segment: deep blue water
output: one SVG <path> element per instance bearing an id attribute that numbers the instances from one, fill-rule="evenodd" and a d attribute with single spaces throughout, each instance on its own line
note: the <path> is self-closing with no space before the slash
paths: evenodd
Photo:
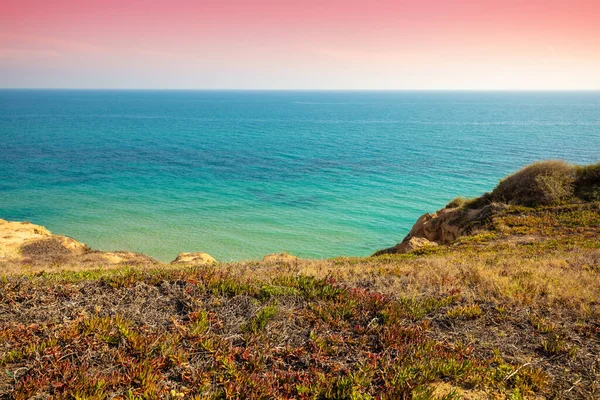
<path id="1" fill-rule="evenodd" d="M 272 252 L 285 251 L 305 257 L 362 256 L 400 241 L 421 213 L 438 209 L 456 196 L 475 196 L 492 189 L 500 178 L 534 160 L 558 158 L 582 164 L 600 161 L 600 93 L 353 92 L 72 91 L 2 90 L 0 94 L 0 218 L 29 221 L 49 227 L 53 232 L 70 235 L 97 249 L 139 251 L 167 261 L 183 251 L 206 251 L 220 260 L 253 259 Z"/>

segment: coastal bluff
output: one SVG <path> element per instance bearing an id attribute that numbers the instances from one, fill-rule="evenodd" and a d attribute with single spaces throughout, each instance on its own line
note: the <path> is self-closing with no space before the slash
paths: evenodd
<path id="1" fill-rule="evenodd" d="M 372 256 L 377 256 L 385 254 L 402 254 L 425 248 L 451 244 L 460 237 L 470 235 L 483 227 L 493 216 L 506 209 L 508 205 L 497 203 L 492 203 L 476 209 L 466 209 L 460 206 L 453 207 L 452 204 L 432 214 L 428 212 L 419 218 L 402 241 L 394 246 L 375 252 Z"/>
<path id="2" fill-rule="evenodd" d="M 54 234 L 44 226 L 34 224 L 27 221 L 18 222 L 0 219 L 0 273 L 5 273 L 9 271 L 20 272 L 29 266 L 39 270 L 52 270 L 56 267 L 62 270 L 81 270 L 99 268 L 117 268 L 123 266 L 160 267 L 167 265 L 182 267 L 188 266 L 209 265 L 219 263 L 216 259 L 206 252 L 181 252 L 170 262 L 164 263 L 146 255 L 139 253 L 127 251 L 107 251 L 95 250 L 83 243 L 71 237 Z M 290 265 L 298 263 L 299 257 L 284 253 L 273 253 L 263 256 L 262 262 L 275 265 Z"/>
<path id="3" fill-rule="evenodd" d="M 480 234 L 503 237 L 509 241 L 524 241 L 523 237 L 508 239 L 509 223 L 503 222 L 510 213 L 521 218 L 535 210 L 547 215 L 563 212 L 568 209 L 573 210 L 593 209 L 594 211 L 580 211 L 594 213 L 600 199 L 600 163 L 585 165 L 570 164 L 560 160 L 547 160 L 533 163 L 506 177 L 489 193 L 470 199 L 459 197 L 453 200 L 444 207 L 432 214 L 426 213 L 419 218 L 402 241 L 394 246 L 377 251 L 371 256 L 378 256 L 386 254 L 402 254 L 433 247 L 452 244 L 462 237 Z M 527 237 L 525 241 L 538 240 L 534 237 Z"/>
<path id="4" fill-rule="evenodd" d="M 73 238 L 66 236 L 54 234 L 44 226 L 33 224 L 26 221 L 22 222 L 8 221 L 0 218 L 0 265 L 5 264 L 34 265 L 38 266 L 45 265 L 49 266 L 58 264 L 74 268 L 87 268 L 97 266 L 116 267 L 124 265 L 158 266 L 163 263 L 143 254 L 127 251 L 105 251 L 95 250 Z M 172 263 L 180 265 L 184 264 L 195 265 L 199 264 L 216 263 L 215 259 L 206 253 L 196 252 L 198 253 L 180 253 Z"/>
<path id="5" fill-rule="evenodd" d="M 33 257 L 41 254 L 46 255 L 67 255 L 65 254 L 78 255 L 86 252 L 90 249 L 84 244 L 67 236 L 53 235 L 49 230 L 42 226 L 33 224 L 29 222 L 13 222 L 0 219 L 0 259 L 5 259 L 22 261 L 30 257 Z"/>

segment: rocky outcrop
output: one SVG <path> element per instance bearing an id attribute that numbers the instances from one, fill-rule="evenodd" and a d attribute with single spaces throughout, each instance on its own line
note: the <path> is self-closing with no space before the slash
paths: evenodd
<path id="1" fill-rule="evenodd" d="M 67 265 L 86 266 L 98 266 L 126 264 L 130 265 L 149 264 L 157 264 L 158 262 L 150 257 L 137 253 L 122 251 L 94 251 L 84 244 L 70 237 L 59 235 L 55 235 L 43 226 L 32 224 L 28 222 L 13 222 L 0 219 L 0 262 L 44 265 L 48 264 L 59 263 Z"/>
<path id="2" fill-rule="evenodd" d="M 393 247 L 381 250 L 372 255 L 375 256 L 386 254 L 401 254 L 408 253 L 413 251 L 430 247 L 435 247 L 439 246 L 438 243 L 430 241 L 427 239 L 419 237 L 411 237 L 404 240 Z"/>
<path id="3" fill-rule="evenodd" d="M 54 235 L 44 227 L 26 222 L 12 222 L 0 219 L 0 259 L 9 260 L 15 260 L 19 261 L 24 259 L 40 257 L 51 258 L 72 255 L 80 255 L 90 250 L 86 245 L 72 238 L 58 235 Z"/>
<path id="4" fill-rule="evenodd" d="M 54 234 L 44 227 L 26 222 L 10 222 L 0 218 L 0 274 L 2 270 L 2 263 L 16 265 L 29 264 L 44 268 L 53 265 L 60 265 L 67 268 L 93 268 L 126 265 L 136 265 L 151 266 L 160 265 L 161 263 L 143 254 L 126 251 L 102 251 L 94 250 L 82 243 L 72 238 Z M 218 262 L 207 253 L 199 252 L 180 253 L 170 264 L 187 265 L 204 265 Z"/>
<path id="5" fill-rule="evenodd" d="M 291 255 L 287 253 L 272 253 L 274 254 L 269 254 L 264 256 L 262 260 L 263 262 L 282 263 L 292 264 L 297 262 L 299 257 Z"/>
<path id="6" fill-rule="evenodd" d="M 203 265 L 215 263 L 217 262 L 213 257 L 206 253 L 202 252 L 185 252 L 180 254 L 170 263 L 173 264 L 198 265 Z"/>
<path id="7" fill-rule="evenodd" d="M 87 256 L 80 259 L 91 262 L 93 261 L 98 264 L 123 265 L 138 265 L 142 264 L 145 265 L 158 264 L 158 261 L 150 257 L 140 253 L 125 251 L 91 251 L 85 255 Z"/>
<path id="8" fill-rule="evenodd" d="M 492 203 L 476 209 L 469 209 L 464 207 L 446 208 L 439 210 L 433 214 L 427 213 L 421 216 L 416 222 L 409 233 L 403 240 L 403 241 L 392 247 L 378 251 L 373 256 L 396 253 L 406 253 L 427 247 L 449 244 L 453 242 L 460 237 L 468 235 L 476 229 L 481 227 L 496 213 L 505 209 L 508 206 L 498 203 Z"/>

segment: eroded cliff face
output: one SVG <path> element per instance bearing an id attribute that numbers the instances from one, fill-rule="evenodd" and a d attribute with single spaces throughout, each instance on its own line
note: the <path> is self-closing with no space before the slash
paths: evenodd
<path id="1" fill-rule="evenodd" d="M 94 268 L 124 265 L 141 265 L 154 266 L 164 264 L 144 254 L 126 251 L 102 251 L 94 250 L 82 243 L 70 237 L 54 234 L 43 226 L 33 224 L 29 222 L 14 222 L 0 219 L 0 273 L 2 273 L 2 267 L 3 263 L 22 265 L 50 266 L 59 264 L 63 267 L 70 268 Z M 187 265 L 199 265 L 216 263 L 215 259 L 206 253 L 200 252 L 182 253 L 170 264 Z"/>
<path id="2" fill-rule="evenodd" d="M 34 266 L 46 270 L 47 267 L 58 266 L 62 269 L 96 268 L 115 267 L 122 265 L 164 266 L 167 265 L 143 254 L 126 251 L 102 251 L 94 250 L 84 244 L 70 237 L 54 234 L 43 226 L 33 224 L 29 222 L 13 222 L 0 219 L 0 275 L 7 266 L 11 266 L 14 272 L 16 265 L 18 271 L 23 266 Z M 217 261 L 210 254 L 203 252 L 182 252 L 169 264 L 179 266 L 191 266 L 217 264 Z M 278 264 L 294 264 L 298 262 L 298 257 L 284 253 L 274 253 L 264 256 L 263 261 Z"/>
<path id="3" fill-rule="evenodd" d="M 70 237 L 54 234 L 44 227 L 27 222 L 13 222 L 0 219 L 0 262 L 6 262 L 26 264 L 46 264 L 61 263 L 77 265 L 93 265 L 146 264 L 154 264 L 158 262 L 147 256 L 137 253 L 122 251 L 94 251 L 86 245 Z"/>
<path id="4" fill-rule="evenodd" d="M 178 255 L 170 264 L 189 265 L 201 265 L 212 264 L 218 262 L 214 258 L 207 253 L 203 252 L 183 252 Z"/>
<path id="5" fill-rule="evenodd" d="M 25 222 L 12 222 L 0 219 L 0 259 L 5 259 L 21 261 L 29 257 L 33 257 L 41 255 L 49 256 L 54 255 L 83 254 L 89 250 L 86 245 L 66 236 L 54 235 L 45 227 Z"/>
<path id="6" fill-rule="evenodd" d="M 475 229 L 480 228 L 496 213 L 508 207 L 498 203 L 492 203 L 477 209 L 467 209 L 462 207 L 450 208 L 446 208 L 439 210 L 433 214 L 427 213 L 421 216 L 416 222 L 407 236 L 399 243 L 392 247 L 378 251 L 372 255 L 375 256 L 385 254 L 406 253 L 427 247 L 450 244 L 462 236 L 470 235 Z"/>

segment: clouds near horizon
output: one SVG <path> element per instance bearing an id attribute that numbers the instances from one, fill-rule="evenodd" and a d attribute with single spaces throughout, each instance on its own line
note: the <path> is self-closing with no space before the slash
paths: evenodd
<path id="1" fill-rule="evenodd" d="M 530 0 L 525 2 L 514 0 L 447 1 L 333 0 L 276 1 L 272 0 L 230 0 L 210 1 L 172 0 L 38 1 L 32 0 L 0 1 L 0 87 L 246 89 L 475 89 L 600 89 L 600 2 L 584 0 Z"/>

